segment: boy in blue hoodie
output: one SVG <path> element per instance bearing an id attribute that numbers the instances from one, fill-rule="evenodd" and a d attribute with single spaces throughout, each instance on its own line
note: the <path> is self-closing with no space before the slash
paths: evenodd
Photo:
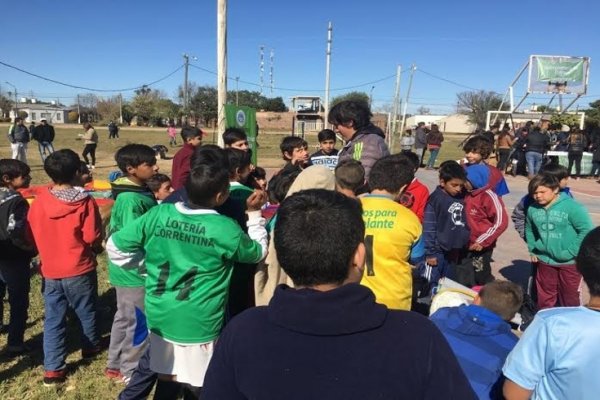
<path id="1" fill-rule="evenodd" d="M 523 299 L 522 289 L 517 285 L 508 281 L 494 281 L 485 285 L 476 297 L 473 304 L 456 307 L 441 308 L 430 317 L 431 321 L 437 326 L 445 337 L 456 356 L 462 369 L 479 399 L 494 399 L 501 398 L 503 380 L 502 367 L 508 355 L 517 343 L 518 339 L 512 332 L 508 321 L 512 319 L 521 306 Z"/>
<path id="2" fill-rule="evenodd" d="M 423 226 L 425 246 L 426 264 L 422 273 L 432 285 L 436 285 L 440 278 L 451 274 L 450 267 L 460 261 L 466 254 L 466 248 L 469 238 L 469 229 L 466 224 L 464 205 L 464 187 L 467 177 L 464 168 L 454 161 L 445 161 L 440 165 L 439 174 L 439 185 L 430 196 L 426 206 Z"/>

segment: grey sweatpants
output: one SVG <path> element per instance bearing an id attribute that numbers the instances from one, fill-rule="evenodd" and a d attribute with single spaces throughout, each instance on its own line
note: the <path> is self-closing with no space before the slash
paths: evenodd
<path id="1" fill-rule="evenodd" d="M 107 367 L 110 369 L 119 370 L 121 374 L 127 377 L 131 376 L 147 346 L 147 340 L 138 345 L 134 345 L 134 335 L 136 327 L 136 307 L 144 312 L 144 297 L 145 291 L 144 287 L 115 287 L 116 291 L 117 309 L 114 318 L 111 331 L 110 343 L 108 351 L 108 362 Z"/>

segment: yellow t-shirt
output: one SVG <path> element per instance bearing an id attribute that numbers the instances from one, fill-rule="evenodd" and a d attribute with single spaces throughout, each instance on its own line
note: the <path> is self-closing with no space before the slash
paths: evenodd
<path id="1" fill-rule="evenodd" d="M 360 283 L 369 288 L 374 292 L 377 302 L 383 304 L 392 309 L 410 310 L 412 293 L 412 272 L 409 260 L 413 257 L 419 257 L 423 255 L 423 244 L 421 240 L 422 226 L 415 214 L 410 210 L 388 197 L 379 195 L 368 195 L 360 198 L 363 208 L 363 219 L 365 223 L 365 244 L 367 251 L 365 272 Z"/>

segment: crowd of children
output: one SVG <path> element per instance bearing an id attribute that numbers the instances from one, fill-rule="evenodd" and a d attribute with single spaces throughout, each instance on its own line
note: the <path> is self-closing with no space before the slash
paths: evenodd
<path id="1" fill-rule="evenodd" d="M 0 279 L 8 288 L 10 311 L 7 354 L 14 356 L 27 352 L 24 342 L 31 260 L 39 253 L 44 296 L 44 385 L 53 386 L 66 381 L 66 314 L 70 307 L 81 323 L 81 357 L 92 358 L 103 352 L 96 317 L 97 291 L 96 256 L 107 249 L 109 279 L 116 292 L 116 310 L 112 324 L 105 377 L 126 383 L 119 399 L 144 399 L 155 389 L 155 398 L 278 398 L 305 379 L 296 392 L 307 398 L 339 393 L 356 394 L 378 389 L 385 398 L 393 387 L 408 391 L 418 397 L 501 398 L 520 391 L 541 391 L 528 369 L 518 370 L 523 357 L 509 323 L 523 305 L 524 293 L 516 283 L 495 280 L 491 268 L 494 247 L 509 223 L 502 197 L 509 190 L 501 173 L 486 162 L 492 149 L 489 141 L 477 135 L 464 144 L 466 162 L 444 161 L 439 168 L 439 184 L 431 193 L 415 176 L 422 158 L 407 149 L 391 156 L 361 103 L 343 102 L 328 116 L 336 129 L 318 133 L 319 151 L 309 156 L 307 141 L 295 136 L 284 137 L 279 148 L 286 164 L 267 181 L 267 172 L 254 164 L 244 130 L 228 128 L 223 135 L 224 148 L 202 144 L 202 131 L 192 126 L 180 130 L 184 146 L 175 154 L 171 177 L 159 173 L 154 149 L 144 144 L 126 144 L 114 154 L 121 176 L 111 183 L 113 203 L 106 229 L 98 205 L 83 187 L 89 173 L 73 150 L 58 150 L 47 156 L 43 168 L 53 183 L 39 191 L 31 206 L 18 192 L 30 184 L 30 168 L 19 160 L 0 160 Z M 539 309 L 580 305 L 579 286 L 583 273 L 594 302 L 600 301 L 600 274 L 590 262 L 600 263 L 598 244 L 585 239 L 593 227 L 589 214 L 569 193 L 564 167 L 547 166 L 531 179 L 528 193 L 512 213 L 515 226 L 526 243 L 534 265 L 533 290 Z M 416 305 L 418 297 L 436 296 L 442 277 L 479 291 L 470 304 L 433 310 L 430 322 L 409 310 L 425 312 Z M 373 374 L 359 362 L 379 354 L 385 359 L 387 347 L 413 361 L 402 368 L 421 366 L 407 377 L 386 369 Z M 338 153 L 336 131 L 352 144 Z M 361 334 L 381 341 L 383 347 L 369 342 L 360 350 Z M 560 317 L 542 312 L 549 322 Z M 597 316 L 585 315 L 597 327 Z M 537 318 L 533 330 L 544 330 Z M 342 305 L 357 308 L 350 314 Z M 399 335 L 407 341 L 388 340 Z"/>

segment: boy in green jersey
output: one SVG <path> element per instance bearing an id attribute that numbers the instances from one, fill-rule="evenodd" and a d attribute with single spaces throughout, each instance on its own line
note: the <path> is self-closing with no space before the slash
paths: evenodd
<path id="1" fill-rule="evenodd" d="M 263 191 L 254 192 L 247 200 L 247 235 L 234 220 L 217 213 L 214 209 L 224 203 L 229 194 L 229 173 L 219 165 L 198 165 L 191 172 L 185 187 L 189 201 L 172 204 L 161 204 L 111 237 L 106 245 L 111 262 L 125 269 L 137 264 L 143 255 L 147 272 L 146 283 L 145 311 L 150 335 L 150 369 L 159 374 L 159 379 L 175 381 L 195 394 L 202 387 L 205 372 L 212 355 L 214 344 L 222 327 L 230 281 L 234 263 L 258 263 L 267 253 L 267 236 L 260 210 L 266 199 Z"/>
<path id="2" fill-rule="evenodd" d="M 133 339 L 136 323 L 136 307 L 143 310 L 144 302 L 144 280 L 142 268 L 143 263 L 133 268 L 122 268 L 109 261 L 109 281 L 116 289 L 117 308 L 112 325 L 107 366 L 105 373 L 106 377 L 128 380 L 133 372 L 145 348 L 144 344 L 135 347 Z M 153 194 L 147 187 L 146 182 L 158 172 L 155 153 L 150 146 L 140 144 L 130 144 L 119 149 L 115 155 L 115 159 L 124 176 L 118 179 L 112 183 L 112 195 L 115 200 L 111 213 L 111 218 L 109 228 L 109 235 L 114 234 L 144 214 L 157 204 Z"/>

